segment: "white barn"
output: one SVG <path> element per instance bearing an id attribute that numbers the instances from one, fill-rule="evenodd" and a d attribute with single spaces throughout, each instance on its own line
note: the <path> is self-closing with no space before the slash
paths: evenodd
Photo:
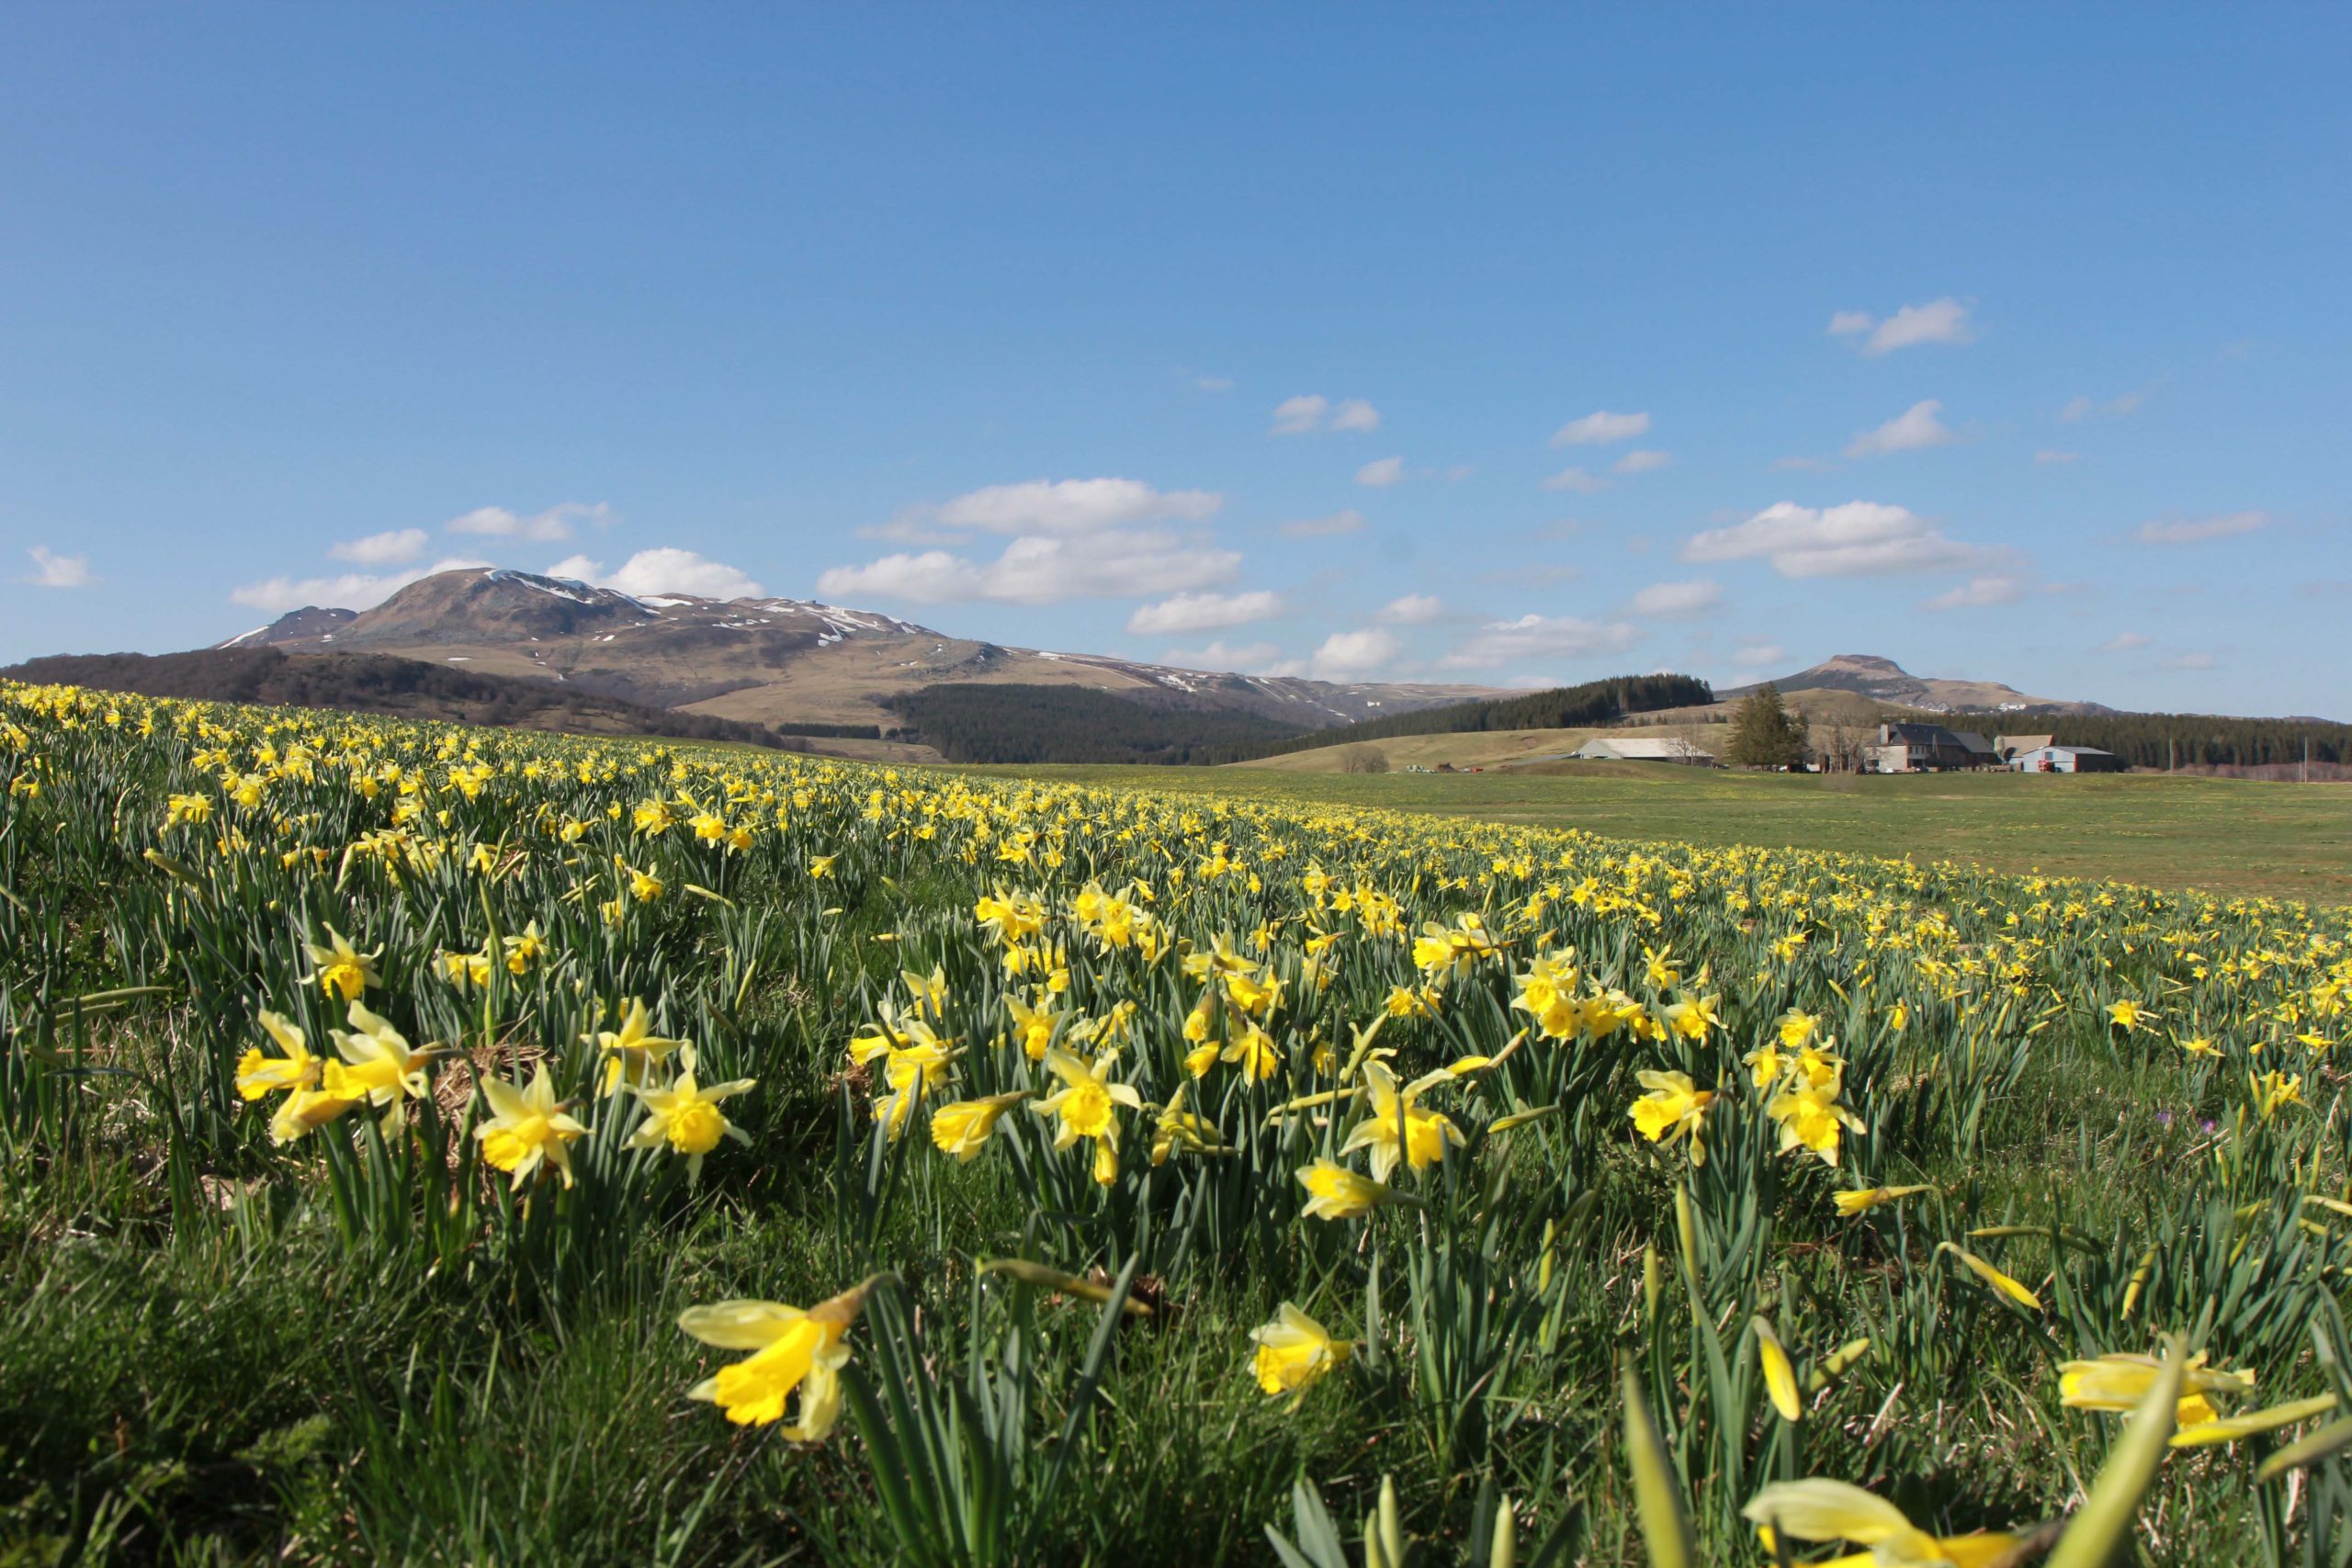
<path id="1" fill-rule="evenodd" d="M 1599 760 L 1663 761 L 1711 767 L 1716 760 L 1713 755 L 1677 737 L 1656 738 L 1593 737 L 1570 755 L 1577 760 Z"/>

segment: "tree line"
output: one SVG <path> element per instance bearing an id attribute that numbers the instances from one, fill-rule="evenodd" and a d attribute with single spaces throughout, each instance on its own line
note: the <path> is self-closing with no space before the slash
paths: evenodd
<path id="1" fill-rule="evenodd" d="M 2352 763 L 2352 726 L 2318 719 L 2239 717 L 2160 713 L 2111 713 L 2022 717 L 2013 713 L 1902 713 L 1892 717 L 1940 724 L 1950 728 L 1976 730 L 1990 737 L 2004 729 L 2053 734 L 2057 744 L 2092 747 L 2110 752 L 2135 768 L 2161 769 L 2170 765 L 2265 766 L 2303 761 L 2307 743 L 2312 762 Z"/>

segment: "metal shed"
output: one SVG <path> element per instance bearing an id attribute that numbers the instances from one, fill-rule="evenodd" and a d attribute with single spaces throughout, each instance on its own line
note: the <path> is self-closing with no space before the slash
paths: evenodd
<path id="1" fill-rule="evenodd" d="M 2009 764 L 2017 771 L 2030 773 L 2120 773 L 2126 771 L 2126 764 L 2114 754 L 2097 748 L 2058 745 L 2047 745 L 2018 754 Z"/>

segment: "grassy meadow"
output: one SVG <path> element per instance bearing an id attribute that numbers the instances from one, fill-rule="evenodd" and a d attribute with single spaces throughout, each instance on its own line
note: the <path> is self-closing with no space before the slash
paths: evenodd
<path id="1" fill-rule="evenodd" d="M 1279 773 L 1252 766 L 1221 769 L 1030 768 L 1026 775 L 1108 787 L 1128 783 L 1161 791 L 1199 792 L 1300 807 L 1320 805 L 1438 814 L 1533 827 L 1573 829 L 1631 840 L 1829 851 L 1930 862 L 1950 860 L 2010 873 L 2125 881 L 2166 889 L 2274 896 L 2329 904 L 2352 903 L 2352 787 L 2141 773 L 2046 778 L 2003 772 L 1915 775 L 1779 774 L 1639 763 L 1578 761 L 1469 774 Z"/>
<path id="2" fill-rule="evenodd" d="M 2151 780 L 1759 780 L 1666 770 L 1430 778 L 1134 770 L 948 771 L 0 685 L 0 1562 L 1465 1564 L 2324 1562 L 2352 1561 L 2351 1177 L 2340 1047 L 2352 977 L 2342 812 L 2330 790 Z"/>

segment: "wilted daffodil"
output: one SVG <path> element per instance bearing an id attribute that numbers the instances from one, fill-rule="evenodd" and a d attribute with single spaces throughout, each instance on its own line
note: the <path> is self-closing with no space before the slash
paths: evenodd
<path id="1" fill-rule="evenodd" d="M 519 1088 L 504 1080 L 485 1076 L 481 1084 L 492 1115 L 474 1128 L 473 1136 L 481 1143 L 483 1158 L 494 1168 L 509 1173 L 516 1189 L 544 1164 L 554 1166 L 568 1188 L 574 1181 L 568 1156 L 568 1143 L 585 1134 L 587 1128 L 566 1112 L 558 1100 L 544 1062 L 540 1064 L 527 1087 Z"/>
<path id="2" fill-rule="evenodd" d="M 379 983 L 376 964 L 383 950 L 379 948 L 365 953 L 357 952 L 346 937 L 331 926 L 326 928 L 328 943 L 303 943 L 304 951 L 313 965 L 313 974 L 303 977 L 306 983 L 318 983 L 328 995 L 338 995 L 345 1002 L 356 1001 L 368 987 Z"/>
<path id="3" fill-rule="evenodd" d="M 750 1138 L 718 1109 L 718 1101 L 753 1088 L 756 1080 L 745 1078 L 705 1088 L 697 1083 L 694 1049 L 689 1044 L 679 1053 L 683 1069 L 673 1083 L 659 1089 L 631 1084 L 628 1090 L 641 1101 L 649 1115 L 632 1134 L 628 1145 L 640 1150 L 666 1145 L 686 1157 L 689 1184 L 697 1182 L 704 1159 L 724 1136 L 748 1145 Z"/>
<path id="4" fill-rule="evenodd" d="M 1150 1152 L 1150 1162 L 1155 1168 L 1164 1165 L 1170 1155 L 1180 1150 L 1193 1155 L 1224 1155 L 1234 1151 L 1222 1142 L 1220 1130 L 1212 1122 L 1183 1108 L 1187 1086 L 1180 1085 L 1156 1121 Z"/>
<path id="5" fill-rule="evenodd" d="M 1352 1342 L 1335 1340 L 1322 1325 L 1289 1302 L 1282 1303 L 1274 1321 L 1251 1331 L 1250 1337 L 1258 1346 L 1252 1366 L 1261 1388 L 1269 1395 L 1299 1395 L 1347 1359 L 1354 1348 Z"/>
<path id="6" fill-rule="evenodd" d="M 2000 1561 L 2018 1546 L 2020 1537 L 2000 1531 L 1938 1539 L 1917 1529 L 1895 1506 L 1851 1483 L 1824 1477 L 1767 1484 L 1741 1511 L 1755 1525 L 1767 1552 L 1777 1551 L 1776 1536 L 1808 1542 L 1844 1540 L 1869 1550 L 1818 1564 L 1815 1568 L 1920 1568 L 1948 1564 L 1959 1568 L 1977 1568 Z"/>
<path id="7" fill-rule="evenodd" d="M 1339 1151 L 1342 1155 L 1367 1148 L 1374 1180 L 1387 1182 L 1401 1157 L 1412 1170 L 1420 1170 L 1443 1158 L 1448 1145 L 1462 1146 L 1466 1141 L 1455 1124 L 1442 1113 L 1420 1108 L 1415 1101 L 1425 1089 L 1452 1080 L 1450 1075 L 1441 1069 L 1400 1089 L 1387 1065 L 1374 1058 L 1363 1063 L 1362 1073 L 1368 1111 Z"/>
<path id="8" fill-rule="evenodd" d="M 845 1337 L 881 1276 L 875 1276 L 807 1311 L 775 1302 L 740 1299 L 688 1309 L 678 1319 L 682 1331 L 714 1348 L 754 1352 L 689 1390 L 687 1397 L 718 1404 L 729 1421 L 741 1425 L 771 1425 L 782 1419 L 786 1400 L 798 1391 L 798 1419 L 782 1434 L 797 1441 L 820 1441 L 838 1421 L 842 1400 L 839 1371 L 850 1360 Z"/>
<path id="9" fill-rule="evenodd" d="M 1647 1092 L 1634 1100 L 1627 1111 L 1639 1132 L 1651 1142 L 1669 1145 L 1687 1133 L 1690 1135 L 1690 1156 L 1692 1165 L 1704 1165 L 1704 1122 L 1707 1111 L 1716 1097 L 1713 1091 L 1700 1090 L 1685 1072 L 1641 1070 L 1635 1077 Z"/>

